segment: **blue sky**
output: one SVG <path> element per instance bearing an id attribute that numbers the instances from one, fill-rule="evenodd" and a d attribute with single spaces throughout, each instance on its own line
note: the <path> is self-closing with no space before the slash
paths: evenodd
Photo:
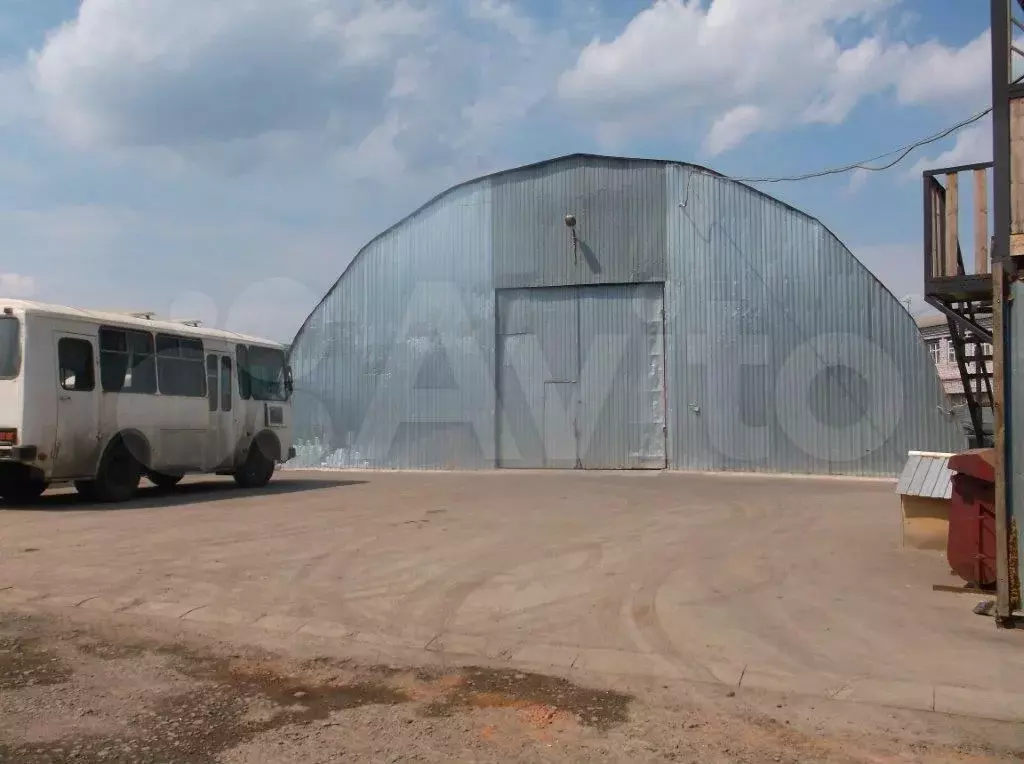
<path id="1" fill-rule="evenodd" d="M 0 293 L 90 307 L 155 310 L 286 340 L 364 242 L 445 187 L 485 172 L 577 151 L 656 157 L 696 162 L 737 177 L 789 175 L 873 156 L 937 131 L 989 105 L 987 3 L 918 0 L 410 0 L 5 0 L 0 18 Z M 920 167 L 990 159 L 990 125 L 985 121 L 916 154 L 889 172 L 838 176 L 796 184 L 763 185 L 763 189 L 822 219 L 897 296 L 920 293 Z"/>

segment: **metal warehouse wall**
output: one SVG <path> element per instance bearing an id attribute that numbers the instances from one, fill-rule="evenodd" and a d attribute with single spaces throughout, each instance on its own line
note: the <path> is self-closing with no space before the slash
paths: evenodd
<path id="1" fill-rule="evenodd" d="M 934 367 L 913 320 L 896 298 L 820 223 L 742 185 L 697 169 L 675 165 L 668 167 L 668 327 L 669 445 L 672 465 L 686 469 L 887 475 L 900 471 L 908 450 L 959 450 L 967 444 L 954 419 L 942 411 L 950 409 Z"/>
<path id="2" fill-rule="evenodd" d="M 495 214 L 492 219 L 495 288 L 536 287 L 583 284 L 635 283 L 665 280 L 666 234 L 664 165 L 652 161 L 572 158 L 551 164 L 531 167 L 492 179 Z M 570 212 L 576 216 L 578 245 L 574 254 L 565 218 Z"/>
<path id="3" fill-rule="evenodd" d="M 410 468 L 425 467 L 481 468 L 494 465 L 494 400 L 493 367 L 495 332 L 490 250 L 491 189 L 488 182 L 457 189 L 437 203 L 429 205 L 364 248 L 309 320 L 293 345 L 292 357 L 297 389 L 295 404 L 297 440 L 302 442 L 298 463 L 310 465 Z"/>
<path id="4" fill-rule="evenodd" d="M 496 348 L 496 290 L 664 282 L 664 342 L 655 335 L 651 300 L 637 301 L 637 348 L 608 334 L 577 341 L 574 358 L 607 382 L 609 405 L 632 419 L 622 425 L 645 438 L 641 462 L 659 453 L 651 427 L 667 430 L 667 467 L 856 474 L 896 474 L 911 450 L 956 450 L 966 442 L 950 415 L 934 368 L 912 320 L 896 299 L 819 223 L 750 189 L 698 168 L 652 161 L 573 156 L 479 179 L 440 196 L 364 248 L 304 326 L 293 346 L 300 465 L 481 468 L 517 460 L 529 464 L 564 435 L 537 421 L 537 406 L 497 404 L 496 382 L 518 372 Z M 558 376 L 571 351 L 547 340 L 526 365 L 526 378 L 542 363 L 561 397 L 587 385 Z M 658 374 L 642 381 L 647 400 L 664 388 L 664 407 L 643 412 L 619 395 L 627 358 L 634 378 Z M 616 448 L 609 412 L 597 412 L 605 423 L 598 436 L 605 454 Z M 568 212 L 578 217 L 576 250 L 563 220 Z"/>

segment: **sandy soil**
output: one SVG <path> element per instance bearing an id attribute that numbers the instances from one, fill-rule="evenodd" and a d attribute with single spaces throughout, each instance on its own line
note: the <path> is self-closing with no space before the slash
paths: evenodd
<path id="1" fill-rule="evenodd" d="M 368 665 L 325 655 L 276 654 L 265 649 L 224 641 L 144 619 L 20 608 L 0 612 L 0 762 L 229 762 L 236 764 L 263 762 L 567 762 L 571 761 L 798 762 L 1010 761 L 1024 759 L 1024 731 L 1019 725 L 742 690 L 696 683 L 625 680 L 583 686 L 567 679 L 506 668 Z"/>

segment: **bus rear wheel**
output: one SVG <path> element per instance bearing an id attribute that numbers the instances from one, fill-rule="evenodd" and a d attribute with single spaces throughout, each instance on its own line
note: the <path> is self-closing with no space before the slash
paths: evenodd
<path id="1" fill-rule="evenodd" d="M 87 485 L 83 486 L 78 489 L 87 498 L 109 503 L 126 501 L 134 495 L 140 483 L 142 472 L 139 462 L 123 440 L 111 445 L 102 460 L 95 480 L 87 481 Z"/>
<path id="2" fill-rule="evenodd" d="M 27 478 L 0 484 L 0 497 L 10 504 L 20 504 L 32 502 L 39 498 L 46 489 L 48 484 L 44 481 Z"/>
<path id="3" fill-rule="evenodd" d="M 154 484 L 158 488 L 166 490 L 174 487 L 183 479 L 183 475 L 166 474 L 151 472 L 147 476 L 150 482 Z"/>
<path id="4" fill-rule="evenodd" d="M 267 455 L 257 442 L 250 447 L 245 461 L 233 474 L 234 480 L 242 488 L 258 488 L 266 486 L 272 477 L 275 469 L 275 461 Z"/>

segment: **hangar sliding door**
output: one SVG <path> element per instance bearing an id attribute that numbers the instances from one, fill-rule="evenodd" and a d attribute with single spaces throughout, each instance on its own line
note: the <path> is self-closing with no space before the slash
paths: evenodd
<path id="1" fill-rule="evenodd" d="M 666 467 L 663 287 L 660 283 L 597 286 L 514 289 L 498 291 L 498 368 L 497 381 L 499 466 L 526 468 L 659 469 Z"/>

